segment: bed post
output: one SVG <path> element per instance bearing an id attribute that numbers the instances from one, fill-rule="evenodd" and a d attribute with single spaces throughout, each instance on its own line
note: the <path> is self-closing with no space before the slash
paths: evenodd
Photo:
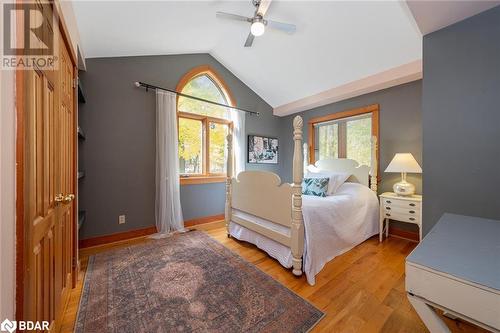
<path id="1" fill-rule="evenodd" d="M 232 210 L 231 205 L 232 185 L 233 163 L 232 145 L 232 141 L 233 137 L 231 131 L 227 136 L 227 148 L 228 152 L 227 159 L 227 169 L 226 190 L 225 213 L 225 224 L 227 233 L 227 237 L 230 237 L 229 226 L 231 219 L 231 214 Z"/>
<path id="2" fill-rule="evenodd" d="M 377 138 L 376 136 L 372 136 L 371 141 L 371 160 L 370 181 L 370 189 L 376 193 L 377 195 L 378 184 L 377 173 L 378 169 L 377 160 L 377 153 L 378 147 Z"/>
<path id="3" fill-rule="evenodd" d="M 306 175 L 308 166 L 309 158 L 308 154 L 309 148 L 308 150 L 308 145 L 307 143 L 303 143 L 303 174 Z"/>
<path id="4" fill-rule="evenodd" d="M 294 144 L 293 167 L 293 182 L 292 189 L 293 193 L 292 200 L 292 213 L 291 236 L 291 245 L 293 272 L 294 275 L 299 276 L 302 274 L 302 260 L 304 245 L 304 231 L 302 209 L 302 194 L 303 168 L 304 158 L 302 148 L 302 136 L 303 120 L 300 116 L 296 116 L 293 121 L 293 136 Z"/>

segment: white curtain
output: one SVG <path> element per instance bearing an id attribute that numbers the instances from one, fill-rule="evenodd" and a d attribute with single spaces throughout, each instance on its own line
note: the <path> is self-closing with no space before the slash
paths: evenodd
<path id="1" fill-rule="evenodd" d="M 234 164 L 234 172 L 233 176 L 236 177 L 238 173 L 245 170 L 246 161 L 245 128 L 245 112 L 235 110 L 231 110 L 230 112 L 233 123 L 233 142 Z"/>
<path id="2" fill-rule="evenodd" d="M 157 234 L 152 237 L 156 238 L 160 238 L 165 236 L 172 232 L 184 230 L 184 224 L 180 200 L 179 170 L 178 157 L 178 139 L 176 109 L 176 94 L 164 91 L 156 90 L 156 198 L 155 202 Z"/>

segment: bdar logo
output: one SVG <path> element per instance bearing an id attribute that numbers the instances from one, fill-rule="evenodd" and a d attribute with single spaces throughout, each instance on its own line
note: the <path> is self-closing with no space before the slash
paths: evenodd
<path id="1" fill-rule="evenodd" d="M 10 321 L 9 319 L 5 319 L 0 325 L 0 330 L 3 331 L 7 331 L 11 333 L 12 333 L 16 330 L 17 326 L 16 321 Z"/>

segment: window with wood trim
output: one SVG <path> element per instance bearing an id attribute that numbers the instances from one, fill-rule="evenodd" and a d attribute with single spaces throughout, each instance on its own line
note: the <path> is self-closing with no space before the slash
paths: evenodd
<path id="1" fill-rule="evenodd" d="M 179 164 L 182 184 L 189 184 L 224 181 L 227 173 L 226 167 L 227 153 L 227 136 L 232 128 L 230 109 L 220 106 L 185 97 L 179 96 L 177 102 L 179 142 Z M 228 105 L 233 105 L 233 100 L 223 82 L 214 71 L 207 66 L 201 66 L 192 70 L 183 77 L 177 87 L 177 91 L 185 94 Z"/>
<path id="2" fill-rule="evenodd" d="M 378 138 L 379 130 L 378 126 L 379 122 L 379 105 L 371 105 L 362 108 L 336 113 L 321 117 L 310 119 L 309 124 L 310 164 L 320 159 L 335 158 L 347 158 L 355 160 L 361 165 L 371 166 L 371 138 L 374 134 Z"/>

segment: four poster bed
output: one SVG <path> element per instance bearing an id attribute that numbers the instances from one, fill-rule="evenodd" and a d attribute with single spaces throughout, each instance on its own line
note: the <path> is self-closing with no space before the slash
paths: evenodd
<path id="1" fill-rule="evenodd" d="M 234 237 L 254 244 L 279 261 L 284 267 L 291 268 L 293 273 L 298 276 L 305 272 L 308 281 L 312 286 L 315 282 L 315 276 L 328 261 L 352 248 L 372 236 L 378 233 L 378 200 L 376 195 L 377 187 L 377 146 L 376 137 L 372 137 L 371 158 L 371 167 L 358 165 L 356 161 L 349 159 L 330 159 L 317 161 L 314 166 L 307 166 L 307 145 L 302 146 L 303 120 L 298 116 L 293 119 L 293 138 L 294 142 L 293 165 L 293 184 L 282 183 L 280 177 L 274 173 L 265 171 L 245 171 L 238 174 L 236 178 L 232 177 L 233 164 L 230 158 L 227 163 L 228 175 L 226 185 L 225 219 L 228 237 Z M 339 188 L 334 194 L 324 197 L 302 195 L 302 183 L 304 176 L 304 170 L 312 170 L 322 172 L 339 172 L 351 175 Z M 232 139 L 230 134 L 228 140 L 229 156 L 232 156 Z"/>

